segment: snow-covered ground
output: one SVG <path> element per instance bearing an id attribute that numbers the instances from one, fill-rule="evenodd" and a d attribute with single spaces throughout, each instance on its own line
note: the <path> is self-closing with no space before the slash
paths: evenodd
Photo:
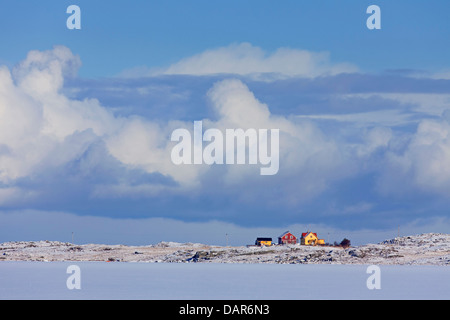
<path id="1" fill-rule="evenodd" d="M 443 266 L 380 266 L 380 289 L 369 290 L 366 284 L 371 274 L 367 274 L 367 266 L 362 265 L 236 264 L 199 263 L 149 263 L 61 262 L 1 262 L 0 267 L 0 299 L 140 299 L 163 300 L 255 300 L 346 299 L 450 299 L 450 268 Z M 71 275 L 65 272 L 72 263 L 80 268 L 80 289 L 68 290 L 66 282 Z"/>
<path id="2" fill-rule="evenodd" d="M 28 242 L 10 242 L 0 244 L 0 261 L 99 261 L 122 262 L 163 262 L 184 263 L 188 262 L 243 263 L 298 264 L 366 264 L 389 265 L 450 265 L 450 234 L 435 234 L 431 233 L 392 239 L 379 243 L 347 248 L 320 246 L 313 247 L 297 245 L 262 247 L 222 247 L 191 243 L 162 242 L 155 245 L 143 246 L 108 245 L 93 244 L 81 245 L 50 241 Z"/>

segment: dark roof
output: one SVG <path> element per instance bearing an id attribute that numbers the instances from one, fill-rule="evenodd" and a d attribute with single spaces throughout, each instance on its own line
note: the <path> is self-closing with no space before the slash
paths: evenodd
<path id="1" fill-rule="evenodd" d="M 272 241 L 272 238 L 263 237 L 259 237 L 258 236 L 257 241 Z"/>

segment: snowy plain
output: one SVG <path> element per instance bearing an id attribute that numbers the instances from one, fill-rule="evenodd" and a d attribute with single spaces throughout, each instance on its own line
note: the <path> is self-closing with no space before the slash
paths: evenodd
<path id="1" fill-rule="evenodd" d="M 186 300 L 287 300 L 313 299 L 342 300 L 375 300 L 379 299 L 402 300 L 450 299 L 450 270 L 447 266 L 389 265 L 380 266 L 381 289 L 367 289 L 367 280 L 371 275 L 367 273 L 367 265 L 336 265 L 260 264 L 172 263 L 118 263 L 96 262 L 42 262 L 6 261 L 0 263 L 0 299 L 37 300 L 44 299 L 69 300 L 86 299 L 92 300 L 101 299 L 113 300 L 117 299 Z M 68 290 L 66 282 L 70 276 L 67 272 L 67 268 L 72 265 L 76 265 L 81 269 L 80 277 L 81 289 Z"/>

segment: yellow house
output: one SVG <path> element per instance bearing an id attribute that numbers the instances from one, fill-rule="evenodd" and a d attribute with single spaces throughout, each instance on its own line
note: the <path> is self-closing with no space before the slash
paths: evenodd
<path id="1" fill-rule="evenodd" d="M 272 238 L 257 238 L 256 242 L 255 240 L 255 245 L 260 246 L 271 246 L 272 244 Z"/>
<path id="2" fill-rule="evenodd" d="M 316 233 L 310 232 L 305 232 L 307 233 L 302 233 L 301 241 L 301 245 L 321 245 L 325 244 L 324 239 L 319 239 Z"/>

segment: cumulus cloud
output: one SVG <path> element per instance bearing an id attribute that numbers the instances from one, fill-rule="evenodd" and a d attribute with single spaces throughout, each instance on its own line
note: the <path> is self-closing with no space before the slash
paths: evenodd
<path id="1" fill-rule="evenodd" d="M 230 215 L 249 221 L 254 212 L 264 210 L 268 220 L 270 212 L 288 216 L 292 221 L 328 207 L 341 214 L 370 215 L 379 208 L 379 196 L 392 195 L 402 192 L 414 195 L 419 190 L 446 197 L 450 186 L 450 172 L 447 165 L 450 160 L 450 126 L 447 120 L 450 108 L 447 94 L 358 93 L 337 95 L 326 90 L 331 83 L 313 82 L 317 86 L 325 86 L 316 92 L 320 99 L 333 98 L 333 105 L 322 112 L 305 114 L 284 112 L 285 95 L 299 87 L 289 81 L 288 86 L 266 93 L 269 84 L 244 77 L 226 76 L 202 77 L 201 88 L 190 92 L 182 82 L 180 90 L 166 81 L 164 93 L 178 95 L 182 90 L 184 99 L 175 99 L 178 110 L 188 104 L 191 95 L 207 110 L 186 121 L 186 116 L 191 110 L 158 117 L 164 110 L 146 116 L 133 114 L 132 108 L 123 115 L 92 97 L 77 99 L 67 95 L 63 82 L 69 77 L 73 77 L 81 64 L 80 59 L 64 46 L 47 51 L 34 51 L 12 70 L 0 66 L 0 205 L 23 208 L 35 200 L 46 210 L 46 201 L 57 201 L 55 196 L 67 192 L 60 202 L 100 201 L 150 199 L 148 216 L 167 215 L 181 217 L 181 213 L 209 219 L 211 215 L 220 218 Z M 259 173 L 260 165 L 175 165 L 171 160 L 171 150 L 176 143 L 170 140 L 172 131 L 182 127 L 193 133 L 193 119 L 203 121 L 203 129 L 276 129 L 280 129 L 279 170 L 276 175 L 263 177 Z M 222 54 L 236 62 L 250 58 L 273 67 L 271 71 L 283 69 L 274 62 L 282 56 L 279 52 L 268 55 L 249 45 L 242 45 L 237 48 L 224 48 Z M 373 111 L 365 105 L 371 98 L 381 96 L 383 105 Z M 115 93 L 132 96 L 134 92 L 121 83 Z M 320 70 L 323 60 L 311 58 L 315 69 Z M 217 53 L 213 51 L 197 58 L 206 61 Z M 261 68 L 251 65 L 245 72 Z M 278 104 L 278 112 L 273 111 L 272 104 Z M 241 56 L 229 53 L 241 50 Z M 72 190 L 79 197 L 70 198 Z M 310 83 L 302 77 L 303 84 Z"/>
<path id="2" fill-rule="evenodd" d="M 253 76 L 253 77 L 266 80 L 297 76 L 302 77 L 314 77 L 326 75 L 333 75 L 341 73 L 349 73 L 359 71 L 355 65 L 348 63 L 334 63 L 330 61 L 330 56 L 328 52 L 313 52 L 305 50 L 286 48 L 280 48 L 270 54 L 261 48 L 248 43 L 240 43 L 214 49 L 208 50 L 190 57 L 185 58 L 175 63 L 164 69 L 156 70 L 149 70 L 145 68 L 139 68 L 126 71 L 121 75 L 126 76 L 139 76 L 163 74 L 170 75 L 178 74 L 193 75 L 230 74 Z"/>
<path id="3" fill-rule="evenodd" d="M 16 66 L 12 72 L 6 67 L 0 68 L 0 181 L 6 185 L 13 185 L 18 179 L 31 178 L 46 171 L 56 171 L 84 157 L 90 148 L 99 142 L 103 143 L 111 156 L 130 168 L 139 168 L 148 173 L 158 172 L 164 175 L 171 175 L 178 179 L 176 172 L 171 172 L 170 160 L 167 155 L 167 136 L 155 123 L 136 117 L 119 117 L 114 115 L 112 111 L 103 106 L 95 99 L 74 100 L 69 98 L 62 93 L 65 78 L 73 76 L 80 65 L 80 59 L 65 47 L 57 46 L 52 51 L 31 51 L 25 60 Z M 17 193 L 18 189 L 3 189 L 3 194 Z M 121 177 L 117 177 L 120 186 L 127 183 L 120 181 Z"/>
<path id="4" fill-rule="evenodd" d="M 435 190 L 448 195 L 450 188 L 450 124 L 446 121 L 435 121 L 425 120 L 419 126 L 416 135 L 411 143 L 407 152 L 413 160 L 413 164 L 415 168 L 415 181 L 421 186 L 430 187 Z"/>
<path id="5" fill-rule="evenodd" d="M 16 67 L 12 73 L 5 67 L 0 68 L 0 81 L 1 85 L 0 94 L 0 143 L 3 151 L 0 157 L 0 181 L 6 183 L 22 177 L 32 176 L 45 165 L 59 165 L 78 157 L 86 150 L 86 146 L 96 140 L 96 137 L 106 135 L 114 131 L 119 120 L 106 110 L 94 99 L 89 99 L 82 101 L 71 100 L 60 93 L 65 77 L 73 73 L 75 68 L 79 65 L 79 58 L 63 47 L 55 47 L 54 50 L 41 52 L 37 51 L 30 52 L 25 60 Z M 83 135 L 79 133 L 91 131 L 93 135 Z"/>
<path id="6" fill-rule="evenodd" d="M 241 80 L 231 79 L 216 83 L 208 93 L 214 108 L 219 116 L 219 120 L 211 124 L 220 129 L 233 128 L 280 129 L 280 147 L 279 151 L 280 165 L 279 175 L 285 179 L 294 176 L 302 182 L 296 184 L 298 193 L 290 199 L 291 192 L 287 192 L 282 201 L 300 201 L 318 194 L 328 187 L 330 183 L 344 172 L 336 169 L 341 167 L 344 156 L 336 142 L 324 135 L 319 128 L 309 121 L 293 121 L 287 117 L 271 114 L 269 107 L 257 99 L 245 84 Z M 230 182 L 254 181 L 243 168 L 239 166 L 227 166 L 228 174 L 225 178 Z"/>
<path id="7" fill-rule="evenodd" d="M 207 93 L 210 105 L 214 112 L 215 118 L 196 119 L 203 121 L 205 131 L 209 128 L 220 129 L 224 134 L 227 129 L 280 129 L 280 148 L 278 156 L 281 166 L 279 175 L 285 178 L 294 176 L 303 181 L 295 187 L 302 192 L 293 197 L 289 191 L 282 198 L 295 202 L 311 198 L 327 188 L 332 181 L 349 173 L 337 168 L 343 167 L 344 156 L 340 151 L 338 146 L 333 140 L 328 138 L 310 121 L 300 121 L 295 122 L 284 116 L 271 114 L 269 107 L 258 99 L 242 81 L 237 79 L 227 79 L 216 82 Z M 226 165 L 222 168 L 206 165 L 174 165 L 168 157 L 175 143 L 168 143 L 168 138 L 173 130 L 177 128 L 186 128 L 193 135 L 193 122 L 181 121 L 170 121 L 160 126 L 141 119 L 130 119 L 121 130 L 107 139 L 107 144 L 111 154 L 125 164 L 143 169 L 149 172 L 157 172 L 170 176 L 179 183 L 182 189 L 190 190 L 194 187 L 202 188 L 201 181 L 213 176 L 217 179 L 216 186 L 221 185 L 226 187 L 239 186 L 235 192 L 239 193 L 243 186 L 252 187 L 259 179 L 259 166 L 249 165 Z"/>
<path id="8" fill-rule="evenodd" d="M 420 122 L 416 132 L 411 136 L 403 150 L 396 152 L 392 150 L 386 154 L 386 169 L 381 173 L 380 184 L 380 188 L 382 192 L 394 194 L 409 194 L 412 188 L 428 194 L 434 194 L 448 196 L 450 188 L 450 125 L 448 121 L 444 119 L 432 120 L 427 119 Z"/>
<path id="9" fill-rule="evenodd" d="M 83 175 L 87 176 L 103 163 L 112 163 L 106 157 L 114 158 L 120 166 L 150 174 L 158 174 L 173 180 L 175 184 L 156 182 L 131 183 L 119 176 L 106 183 L 93 179 L 94 185 L 89 187 L 92 197 L 105 198 L 108 194 L 123 197 L 135 195 L 154 196 L 159 192 L 188 193 L 194 188 L 205 188 L 201 181 L 215 178 L 227 189 L 230 185 L 250 186 L 260 179 L 256 166 L 246 165 L 226 166 L 222 168 L 205 165 L 194 165 L 178 166 L 172 163 L 170 156 L 174 143 L 170 139 L 171 132 L 177 128 L 185 128 L 192 132 L 193 122 L 176 119 L 161 122 L 137 116 L 119 116 L 92 98 L 80 100 L 72 99 L 62 93 L 65 78 L 75 76 L 77 68 L 81 65 L 80 58 L 64 47 L 56 47 L 52 50 L 30 52 L 25 60 L 16 66 L 12 72 L 3 66 L 0 70 L 0 110 L 2 114 L 0 121 L 0 181 L 9 188 L 3 190 L 3 195 L 16 194 L 21 190 L 15 183 L 21 179 L 29 179 L 46 172 L 57 171 L 64 177 L 65 168 L 86 158 L 88 153 L 102 144 L 107 153 L 93 161 L 83 160 Z M 281 143 L 279 155 L 281 165 L 280 176 L 285 177 L 297 176 L 302 182 L 294 188 L 302 191 L 301 196 L 290 197 L 288 191 L 285 196 L 295 202 L 318 194 L 328 187 L 328 183 L 342 174 L 337 168 L 342 166 L 343 157 L 336 143 L 329 139 L 311 121 L 293 121 L 286 116 L 272 115 L 268 105 L 258 100 L 245 83 L 236 79 L 226 79 L 217 82 L 205 94 L 213 111 L 214 118 L 203 118 L 205 128 L 216 128 L 225 132 L 227 128 L 279 129 Z M 253 57 L 259 49 L 244 45 L 237 48 L 244 52 L 249 51 Z M 278 53 L 270 61 L 277 61 Z M 294 181 L 286 186 L 292 188 Z"/>

